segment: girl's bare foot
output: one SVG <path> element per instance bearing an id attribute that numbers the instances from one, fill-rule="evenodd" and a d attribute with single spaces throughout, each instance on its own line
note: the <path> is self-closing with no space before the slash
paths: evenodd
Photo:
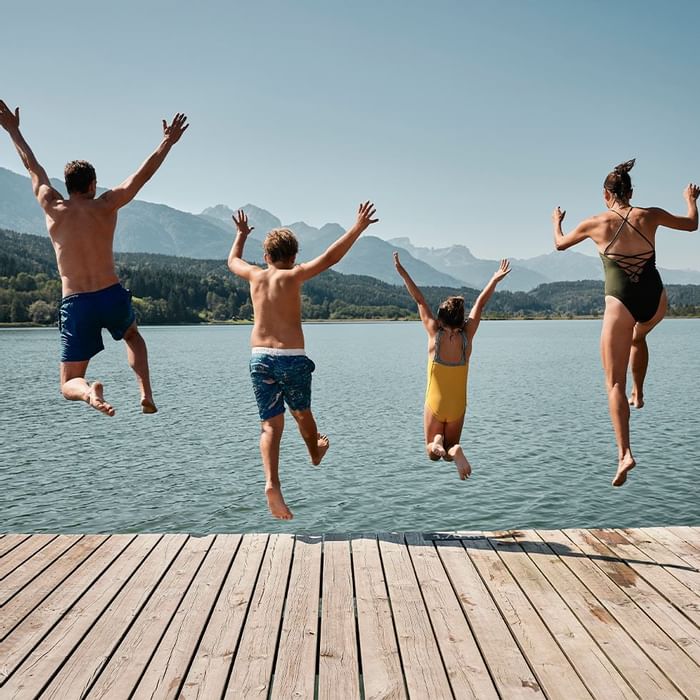
<path id="1" fill-rule="evenodd" d="M 293 515 L 283 498 L 280 486 L 267 486 L 265 492 L 268 503 L 268 507 L 273 517 L 284 520 L 291 520 Z"/>
<path id="2" fill-rule="evenodd" d="M 459 444 L 453 446 L 448 450 L 447 455 L 450 461 L 454 461 L 460 479 L 463 480 L 467 479 L 472 473 L 471 466 Z"/>
<path id="3" fill-rule="evenodd" d="M 439 434 L 434 436 L 433 442 L 427 444 L 427 448 L 429 455 L 436 459 L 445 458 L 446 454 L 443 443 L 444 437 Z"/>
<path id="4" fill-rule="evenodd" d="M 636 466 L 636 462 L 629 451 L 620 459 L 617 472 L 612 482 L 612 485 L 618 487 L 623 485 L 626 481 L 628 472 Z"/>
<path id="5" fill-rule="evenodd" d="M 142 409 L 142 413 L 147 414 L 152 414 L 156 413 L 158 409 L 155 405 L 151 396 L 144 396 L 141 400 L 140 404 Z"/>
<path id="6" fill-rule="evenodd" d="M 641 409 L 644 405 L 643 393 L 639 392 L 639 393 L 633 390 L 629 399 L 629 405 L 638 409 Z"/>
<path id="7" fill-rule="evenodd" d="M 85 396 L 86 403 L 97 410 L 111 417 L 115 415 L 115 409 L 104 400 L 103 391 L 103 384 L 99 381 L 94 381 Z"/>
<path id="8" fill-rule="evenodd" d="M 312 457 L 312 464 L 315 466 L 319 466 L 322 460 L 329 448 L 329 440 L 327 435 L 318 433 L 317 438 L 317 453 L 316 457 Z"/>

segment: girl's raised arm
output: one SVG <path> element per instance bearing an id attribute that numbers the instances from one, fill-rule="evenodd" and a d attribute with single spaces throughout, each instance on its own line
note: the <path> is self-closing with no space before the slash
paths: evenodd
<path id="1" fill-rule="evenodd" d="M 421 291 L 400 262 L 398 252 L 393 252 L 394 263 L 397 271 L 402 278 L 409 293 L 417 304 L 420 317 L 423 324 L 427 332 L 432 335 L 437 331 L 437 323 L 430 308 L 425 299 Z"/>

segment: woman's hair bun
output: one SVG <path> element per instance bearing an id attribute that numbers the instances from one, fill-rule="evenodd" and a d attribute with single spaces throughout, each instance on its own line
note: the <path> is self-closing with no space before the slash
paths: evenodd
<path id="1" fill-rule="evenodd" d="M 632 159 L 618 165 L 614 167 L 614 172 L 620 174 L 624 173 L 628 173 L 633 167 L 635 163 L 636 159 Z"/>

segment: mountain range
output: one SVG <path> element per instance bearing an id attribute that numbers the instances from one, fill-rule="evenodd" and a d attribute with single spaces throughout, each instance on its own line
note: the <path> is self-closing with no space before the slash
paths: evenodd
<path id="1" fill-rule="evenodd" d="M 203 259 L 226 259 L 236 231 L 231 221 L 232 209 L 221 204 L 207 208 L 199 214 L 188 213 L 165 205 L 136 200 L 120 211 L 115 241 L 115 251 L 154 253 Z M 371 228 L 333 269 L 341 273 L 367 275 L 392 284 L 401 284 L 393 266 L 392 251 L 397 250 L 405 267 L 420 286 L 429 286 L 481 288 L 498 266 L 498 261 L 476 258 L 464 244 L 435 248 L 414 246 L 408 238 L 397 238 L 387 241 L 371 234 Z M 569 251 L 563 253 L 554 252 L 527 259 L 511 259 L 512 272 L 500 286 L 503 290 L 526 291 L 548 282 L 602 279 L 602 267 L 597 257 Z M 33 196 L 29 178 L 0 167 L 0 227 L 26 233 L 46 235 L 44 217 Z M 346 230 L 335 222 L 316 228 L 300 221 L 285 225 L 294 231 L 300 242 L 299 261 L 310 260 L 322 252 Z M 262 238 L 269 229 L 282 226 L 281 220 L 264 209 L 249 204 L 242 207 L 256 231 L 248 238 L 245 253 L 248 260 L 262 261 Z M 700 270 L 660 270 L 665 282 L 679 284 L 700 284 Z M 61 180 L 51 180 L 58 191 L 66 191 Z"/>

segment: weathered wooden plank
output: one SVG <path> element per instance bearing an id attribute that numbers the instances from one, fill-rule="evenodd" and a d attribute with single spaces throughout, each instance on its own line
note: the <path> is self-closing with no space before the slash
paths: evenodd
<path id="1" fill-rule="evenodd" d="M 512 634 L 468 554 L 475 542 L 471 540 L 465 540 L 464 544 L 458 540 L 441 540 L 436 542 L 437 551 L 447 572 L 463 610 L 478 642 L 483 656 L 499 693 L 504 698 L 531 698 L 542 697 L 542 690 L 513 638 Z"/>
<path id="2" fill-rule="evenodd" d="M 58 536 L 54 534 L 36 534 L 24 540 L 15 547 L 0 560 L 0 581 L 6 577 L 14 570 L 33 556 L 50 542 Z"/>
<path id="3" fill-rule="evenodd" d="M 570 608 L 605 652 L 613 663 L 640 697 L 656 700 L 666 700 L 680 697 L 680 693 L 636 643 L 634 639 L 574 573 L 568 564 L 582 562 L 585 568 L 595 566 L 560 531 L 525 531 L 516 535 L 517 541 L 551 583 L 560 593 Z"/>
<path id="4" fill-rule="evenodd" d="M 9 552 L 31 536 L 29 533 L 19 534 L 12 534 L 5 534 L 0 542 L 0 558 L 4 557 Z"/>
<path id="5" fill-rule="evenodd" d="M 319 656 L 318 700 L 333 700 L 340 698 L 351 700 L 360 700 L 359 660 L 353 599 L 353 581 L 350 542 L 348 536 L 338 537 L 330 536 L 323 539 L 323 553 L 322 611 Z"/>
<path id="6" fill-rule="evenodd" d="M 0 581 L 0 607 L 4 606 L 10 598 L 20 592 L 24 586 L 30 582 L 84 536 L 80 535 L 59 535 L 31 557 L 17 567 Z"/>
<path id="7" fill-rule="evenodd" d="M 81 622 L 86 622 L 88 628 L 91 623 L 89 606 L 90 594 L 84 599 L 80 599 L 83 595 L 134 539 L 136 535 L 112 535 L 100 548 L 73 572 L 69 572 L 67 576 L 36 608 L 31 600 L 12 599 L 0 619 L 12 630 L 0 643 L 0 658 L 4 659 L 0 671 L 0 684 L 4 683 L 51 629 L 58 623 L 79 600 L 76 616 Z M 134 550 L 144 549 L 145 543 L 133 544 Z M 117 565 L 111 573 L 118 578 L 120 570 Z M 28 666 L 23 665 L 23 672 L 28 673 L 31 668 L 31 661 Z M 65 634 L 69 634 L 68 628 L 64 625 Z M 45 645 L 43 650 L 50 649 L 50 645 Z M 49 581 L 49 585 L 53 586 L 54 581 Z M 100 590 L 98 586 L 92 593 Z"/>
<path id="8" fill-rule="evenodd" d="M 258 534 L 249 534 L 244 536 L 218 598 L 194 659 L 187 674 L 180 696 L 183 700 L 206 700 L 222 696 L 245 619 L 269 536 Z"/>
<path id="9" fill-rule="evenodd" d="M 687 526 L 669 526 L 667 529 L 678 537 L 694 547 L 700 552 L 700 527 L 696 526 L 695 527 Z"/>
<path id="10" fill-rule="evenodd" d="M 292 535 L 277 534 L 270 537 L 241 639 L 225 694 L 227 700 L 238 698 L 267 698 L 270 685 L 278 635 L 280 628 L 285 596 L 290 570 L 294 540 Z"/>
<path id="11" fill-rule="evenodd" d="M 375 536 L 355 536 L 351 541 L 359 636 L 358 640 L 361 656 L 364 697 L 368 700 L 377 700 L 381 699 L 402 700 L 407 697 L 390 604 L 377 541 Z"/>
<path id="12" fill-rule="evenodd" d="M 395 533 L 380 533 L 379 538 L 379 547 L 387 584 L 409 697 L 452 698 L 452 692 L 414 571 L 403 536 Z"/>
<path id="13" fill-rule="evenodd" d="M 179 552 L 165 575 L 101 671 L 90 691 L 90 698 L 120 698 L 130 696 L 159 643 L 175 612 L 212 542 L 212 537 L 204 538 L 190 538 Z"/>
<path id="14" fill-rule="evenodd" d="M 677 535 L 668 528 L 656 527 L 649 527 L 647 528 L 642 528 L 642 532 L 650 536 L 686 562 L 688 564 L 696 569 L 700 569 L 700 550 L 693 545 Z"/>
<path id="15" fill-rule="evenodd" d="M 415 572 L 435 634 L 454 695 L 460 698 L 474 698 L 478 700 L 498 697 L 496 690 L 468 623 L 432 541 L 426 540 L 418 533 L 406 533 L 406 540 Z"/>
<path id="16" fill-rule="evenodd" d="M 314 698 L 318 640 L 319 604 L 321 582 L 322 537 L 297 536 L 294 548 L 294 554 L 275 667 L 271 698 L 275 700 L 285 700 L 289 698 Z"/>
<path id="17" fill-rule="evenodd" d="M 213 607 L 240 540 L 240 535 L 218 535 L 186 594 L 138 685 L 135 690 L 134 697 L 143 697 L 152 700 L 180 697 L 179 689 L 183 682 L 185 673 L 193 656 L 207 619 Z"/>
<path id="18" fill-rule="evenodd" d="M 504 539 L 490 540 L 513 577 L 538 613 L 594 698 L 631 700 L 638 697 L 569 608 L 558 592 L 513 539 L 508 537 Z M 517 621 L 522 605 L 516 596 L 513 601 L 513 613 L 516 617 L 516 623 L 511 623 L 511 629 L 516 629 L 519 625 Z M 496 589 L 500 589 L 499 578 L 490 579 L 492 593 L 497 596 Z M 530 622 L 524 631 L 525 636 L 530 636 Z M 529 644 L 538 644 L 533 638 Z"/>

